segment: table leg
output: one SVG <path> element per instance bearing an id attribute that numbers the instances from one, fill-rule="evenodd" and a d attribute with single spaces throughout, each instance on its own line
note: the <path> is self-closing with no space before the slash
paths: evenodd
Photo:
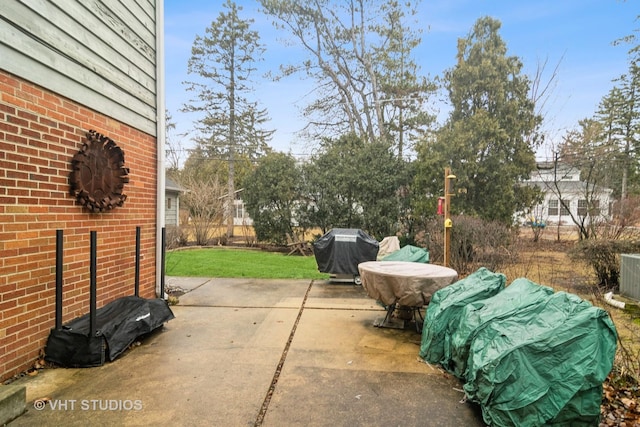
<path id="1" fill-rule="evenodd" d="M 396 305 L 395 303 L 386 307 L 387 313 L 384 319 L 377 319 L 374 322 L 374 326 L 377 327 L 385 328 L 404 329 L 404 320 L 397 319 L 392 319 L 392 316 L 396 309 Z"/>
<path id="2" fill-rule="evenodd" d="M 424 322 L 424 318 L 422 314 L 422 311 L 423 307 L 414 307 L 413 319 L 415 323 L 416 327 L 416 331 L 419 333 L 422 333 L 423 326 Z"/>

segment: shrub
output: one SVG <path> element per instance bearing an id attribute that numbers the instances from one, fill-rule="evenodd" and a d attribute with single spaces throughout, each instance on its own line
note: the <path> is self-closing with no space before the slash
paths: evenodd
<path id="1" fill-rule="evenodd" d="M 166 234 L 165 237 L 165 245 L 166 249 L 174 249 L 181 246 L 185 246 L 187 243 L 187 234 L 183 227 L 179 226 L 171 225 L 167 225 L 165 229 Z"/>
<path id="2" fill-rule="evenodd" d="M 193 236 L 197 245 L 207 245 L 210 241 L 216 224 L 220 224 L 223 218 L 226 188 L 219 182 L 217 175 L 206 179 L 187 178 L 181 184 L 189 190 L 182 195 L 181 199 L 188 210 L 191 219 L 190 224 L 192 226 Z"/>
<path id="3" fill-rule="evenodd" d="M 470 273 L 481 267 L 485 267 L 493 271 L 497 271 L 507 263 L 513 256 L 513 232 L 510 228 L 499 222 L 483 220 L 479 218 L 461 215 L 452 217 L 453 226 L 451 230 L 450 259 L 450 267 L 456 270 L 461 275 Z M 428 248 L 431 262 L 442 263 L 444 258 L 443 250 L 444 242 L 444 232 L 442 218 L 433 218 L 426 222 L 424 233 L 418 232 L 415 238 L 417 243 Z"/>
<path id="4" fill-rule="evenodd" d="M 635 253 L 640 252 L 640 241 L 636 240 L 596 240 L 591 239 L 581 241 L 570 250 L 569 255 L 572 260 L 583 262 L 590 266 L 596 275 L 598 280 L 598 286 L 603 289 L 617 291 L 619 288 L 620 264 L 620 254 L 627 253 Z"/>
<path id="5" fill-rule="evenodd" d="M 300 170 L 296 164 L 295 158 L 288 154 L 273 152 L 259 159 L 258 165 L 245 180 L 245 189 L 243 196 L 247 212 L 252 219 L 257 241 L 282 245 L 286 244 L 286 235 L 292 233 L 292 226 L 296 201 L 300 198 L 299 189 L 301 178 Z"/>

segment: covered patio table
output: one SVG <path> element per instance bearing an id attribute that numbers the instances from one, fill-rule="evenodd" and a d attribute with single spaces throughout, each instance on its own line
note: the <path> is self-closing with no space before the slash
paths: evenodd
<path id="1" fill-rule="evenodd" d="M 404 322 L 399 326 L 392 324 L 391 317 L 396 307 L 411 310 L 418 329 L 422 326 L 415 317 L 418 313 L 422 319 L 421 309 L 430 302 L 432 295 L 438 290 L 456 281 L 458 277 L 457 272 L 451 268 L 430 264 L 401 261 L 371 261 L 358 264 L 362 285 L 369 297 L 376 299 L 386 308 L 387 314 L 383 321 L 376 321 L 375 326 L 386 327 L 404 327 Z"/>

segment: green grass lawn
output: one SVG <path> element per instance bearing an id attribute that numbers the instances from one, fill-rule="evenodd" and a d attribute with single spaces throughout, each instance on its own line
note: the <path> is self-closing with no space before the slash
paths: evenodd
<path id="1" fill-rule="evenodd" d="M 330 275 L 319 272 L 314 256 L 301 256 L 255 250 L 220 248 L 202 248 L 167 252 L 165 258 L 165 271 L 167 276 L 234 278 L 238 277 L 285 279 L 327 279 Z"/>

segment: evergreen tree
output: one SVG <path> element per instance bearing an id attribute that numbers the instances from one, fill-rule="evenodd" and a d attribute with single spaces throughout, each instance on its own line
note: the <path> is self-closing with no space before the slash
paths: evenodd
<path id="1" fill-rule="evenodd" d="M 640 39 L 637 34 L 640 29 L 635 29 L 635 33 L 614 41 L 614 45 L 627 44 L 631 46 L 628 52 L 629 56 L 629 72 L 619 79 L 619 87 L 622 93 L 623 105 L 623 112 L 620 118 L 623 128 L 623 139 L 622 158 L 624 162 L 623 169 L 623 176 L 621 184 L 621 195 L 623 203 L 629 194 L 640 195 L 640 189 L 640 90 L 638 86 L 640 82 Z M 636 23 L 640 18 L 640 14 L 636 18 Z"/>
<path id="2" fill-rule="evenodd" d="M 457 178 L 455 185 L 459 190 L 451 203 L 453 211 L 479 216 L 485 219 L 511 223 L 515 212 L 529 206 L 534 194 L 531 190 L 520 185 L 521 180 L 526 179 L 535 167 L 534 149 L 538 141 L 538 129 L 542 118 L 536 114 L 534 102 L 529 97 L 530 81 L 526 75 L 521 74 L 522 64 L 518 57 L 507 55 L 507 46 L 498 33 L 501 25 L 498 20 L 485 16 L 478 20 L 467 37 L 458 41 L 457 64 L 445 73 L 444 79 L 452 109 L 444 126 L 434 135 L 423 141 L 419 147 L 416 184 L 433 200 L 442 195 L 444 183 L 443 174 L 444 168 L 450 166 Z"/>
<path id="3" fill-rule="evenodd" d="M 629 73 L 620 77 L 619 82 L 619 88 L 621 96 L 621 101 L 619 107 L 619 125 L 621 129 L 620 138 L 620 150 L 619 163 L 622 174 L 620 188 L 620 196 L 623 201 L 628 198 L 630 181 L 636 185 L 632 185 L 637 193 L 640 188 L 637 178 L 639 170 L 638 167 L 638 156 L 640 154 L 640 68 L 635 62 L 630 65 Z"/>
<path id="4" fill-rule="evenodd" d="M 293 228 L 295 217 L 295 209 L 300 200 L 300 185 L 301 179 L 300 172 L 293 157 L 284 153 L 273 152 L 259 159 L 257 167 L 247 178 L 243 198 L 248 213 L 252 220 L 257 239 L 261 241 L 267 241 L 278 244 L 284 244 L 286 240 L 286 234 L 293 235 Z"/>
<path id="5" fill-rule="evenodd" d="M 188 73 L 197 78 L 192 81 L 185 82 L 187 90 L 194 93 L 195 97 L 184 105 L 183 111 L 200 113 L 201 117 L 196 121 L 196 142 L 201 147 L 200 154 L 216 158 L 225 158 L 228 164 L 227 223 L 227 237 L 233 236 L 233 202 L 235 195 L 235 163 L 238 156 L 252 158 L 269 150 L 266 144 L 273 132 L 261 129 L 268 118 L 265 110 L 259 109 L 256 102 L 250 101 L 248 97 L 252 92 L 250 77 L 255 70 L 255 63 L 261 59 L 264 49 L 260 43 L 258 33 L 249 27 L 254 21 L 240 19 L 239 12 L 243 9 L 230 0 L 223 5 L 227 12 L 221 12 L 218 17 L 205 31 L 205 36 L 196 35 L 188 65 Z"/>
<path id="6" fill-rule="evenodd" d="M 378 140 L 367 143 L 353 133 L 334 140 L 324 140 L 319 151 L 304 168 L 304 193 L 306 201 L 302 207 L 300 216 L 308 224 L 319 227 L 324 232 L 334 228 L 361 228 L 379 239 L 397 232 L 400 210 L 399 191 L 403 174 L 402 163 L 394 154 L 389 143 Z"/>
<path id="7" fill-rule="evenodd" d="M 622 122 L 624 99 L 623 94 L 619 87 L 613 87 L 606 96 L 602 98 L 595 115 L 593 119 L 580 121 L 581 130 L 568 132 L 561 150 L 565 152 L 569 151 L 574 159 L 579 163 L 582 158 L 588 158 L 597 159 L 597 173 L 600 185 L 614 189 L 614 197 L 620 197 L 623 171 L 622 165 L 624 161 L 621 157 L 621 146 L 623 131 Z M 595 128 L 596 123 L 601 131 L 594 137 L 589 136 L 595 132 L 589 132 L 586 128 Z M 584 169 L 581 168 L 581 175 L 584 175 Z"/>

